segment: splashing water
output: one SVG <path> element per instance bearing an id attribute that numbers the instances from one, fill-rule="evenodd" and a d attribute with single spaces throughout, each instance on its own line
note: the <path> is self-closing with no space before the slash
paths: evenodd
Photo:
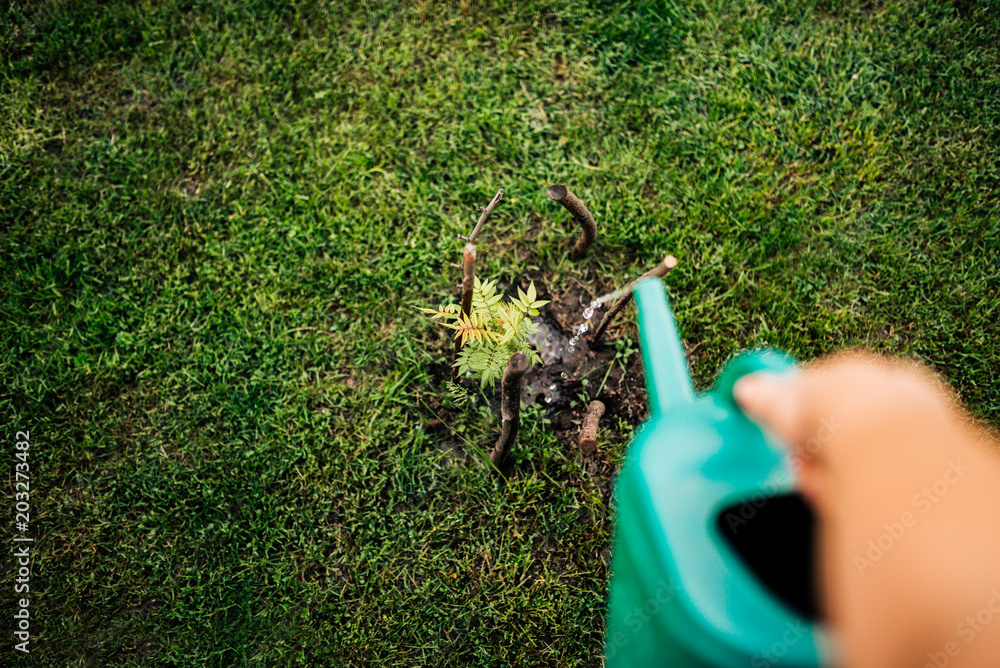
<path id="1" fill-rule="evenodd" d="M 569 351 L 573 352 L 581 334 L 585 333 L 589 328 L 589 322 L 594 314 L 595 310 L 600 309 L 603 304 L 616 300 L 630 294 L 635 290 L 639 283 L 646 279 L 645 275 L 638 278 L 619 289 L 601 296 L 592 301 L 582 314 L 585 322 L 574 329 L 574 336 L 569 343 Z M 663 259 L 663 263 L 668 271 L 674 268 L 677 264 L 677 260 L 673 255 L 668 255 Z"/>
<path id="2" fill-rule="evenodd" d="M 584 322 L 577 326 L 573 329 L 574 335 L 568 342 L 568 352 L 574 352 L 576 344 L 579 342 L 580 337 L 590 329 L 590 320 L 594 317 L 595 310 L 600 309 L 606 299 L 600 298 L 591 302 L 583 312 L 583 316 Z"/>

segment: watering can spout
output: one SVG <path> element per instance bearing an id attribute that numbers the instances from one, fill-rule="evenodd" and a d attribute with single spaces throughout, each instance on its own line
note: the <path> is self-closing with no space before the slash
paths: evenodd
<path id="1" fill-rule="evenodd" d="M 650 278 L 639 283 L 635 290 L 641 346 L 651 418 L 694 401 L 694 391 L 681 341 L 668 302 L 664 286 L 660 278 Z"/>

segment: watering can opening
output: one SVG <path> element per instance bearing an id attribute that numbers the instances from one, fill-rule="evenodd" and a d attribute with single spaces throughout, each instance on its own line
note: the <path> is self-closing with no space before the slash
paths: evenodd
<path id="1" fill-rule="evenodd" d="M 814 572 L 815 546 L 815 519 L 813 511 L 798 493 L 790 493 L 745 501 L 725 507 L 716 518 L 717 528 L 735 552 L 771 593 L 803 617 L 813 622 L 823 617 L 819 610 Z"/>

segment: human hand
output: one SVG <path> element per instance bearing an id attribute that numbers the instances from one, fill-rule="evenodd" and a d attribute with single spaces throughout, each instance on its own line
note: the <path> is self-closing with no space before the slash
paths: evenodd
<path id="1" fill-rule="evenodd" d="M 961 411 L 947 386 L 921 366 L 861 353 L 837 355 L 780 377 L 760 372 L 743 378 L 734 386 L 734 396 L 743 411 L 790 448 L 800 489 L 815 508 L 819 525 L 817 570 L 822 608 L 842 644 L 845 666 L 932 666 L 936 668 L 983 665 L 1000 654 L 1000 613 L 993 628 L 976 632 L 961 626 L 968 615 L 975 615 L 989 600 L 992 587 L 1000 591 L 1000 533 L 997 528 L 1000 505 L 1000 467 L 990 437 Z"/>

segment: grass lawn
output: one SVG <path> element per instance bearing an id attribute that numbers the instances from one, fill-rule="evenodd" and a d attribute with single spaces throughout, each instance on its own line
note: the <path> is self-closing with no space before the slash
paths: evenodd
<path id="1" fill-rule="evenodd" d="M 667 282 L 697 383 L 706 387 L 728 355 L 747 347 L 773 344 L 805 359 L 856 344 L 920 358 L 950 379 L 976 416 L 1000 425 L 1000 9 L 994 1 L 776 2 L 378 2 L 243 0 L 17 2 L 0 16 L 0 413 L 8 506 L 13 506 L 14 432 L 30 428 L 31 534 L 38 538 L 31 582 L 32 646 L 27 658 L 3 646 L 3 665 L 87 666 L 172 665 L 600 666 L 611 524 L 607 471 L 593 471 L 550 428 L 557 416 L 532 407 L 525 416 L 514 479 L 503 486 L 480 463 L 454 454 L 455 443 L 492 443 L 498 424 L 487 411 L 450 404 L 441 379 L 452 346 L 446 334 L 410 307 L 454 301 L 460 240 L 499 186 L 507 192 L 480 236 L 479 274 L 509 284 L 534 271 L 553 292 L 575 286 L 592 295 L 620 285 L 672 252 L 681 262 Z M 557 181 L 568 184 L 593 211 L 600 231 L 586 261 L 570 263 L 573 222 L 544 192 Z M 602 423 L 600 447 L 612 473 L 635 420 L 609 414 Z M 6 558 L 1 568 L 4 610 L 13 610 L 14 563 Z M 633 314 L 614 335 L 635 338 Z M 12 546 L 13 526 L 5 520 L 0 537 Z"/>

